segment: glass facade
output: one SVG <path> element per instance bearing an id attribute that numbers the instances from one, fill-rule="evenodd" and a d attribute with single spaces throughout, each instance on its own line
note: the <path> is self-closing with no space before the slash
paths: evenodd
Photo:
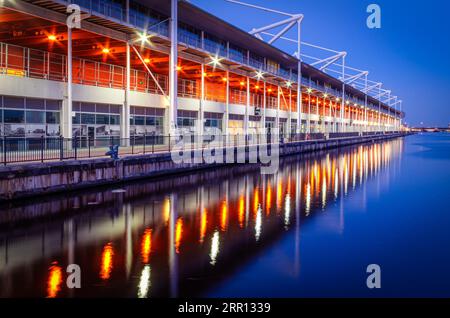
<path id="1" fill-rule="evenodd" d="M 181 132 L 182 133 L 191 133 L 191 134 L 195 133 L 196 129 L 196 125 L 198 116 L 198 112 L 194 111 L 178 110 L 177 115 L 177 125 Z"/>
<path id="2" fill-rule="evenodd" d="M 222 122 L 223 114 L 221 113 L 215 113 L 205 112 L 204 115 L 205 121 L 204 126 L 204 130 L 207 134 L 211 129 L 217 129 L 222 130 Z"/>
<path id="3" fill-rule="evenodd" d="M 0 96 L 0 136 L 13 137 L 25 137 L 29 138 L 46 136 L 49 137 L 60 135 L 60 111 L 62 102 L 57 100 L 40 99 L 6 96 Z"/>
<path id="4" fill-rule="evenodd" d="M 142 136 L 146 135 L 150 136 L 155 135 L 164 135 L 164 109 L 161 108 L 143 107 L 132 106 L 130 109 L 130 136 Z"/>
<path id="5" fill-rule="evenodd" d="M 73 137 L 78 137 L 94 139 L 98 139 L 116 137 L 120 137 L 120 120 L 121 105 L 93 103 L 73 102 L 73 108 L 72 127 Z"/>

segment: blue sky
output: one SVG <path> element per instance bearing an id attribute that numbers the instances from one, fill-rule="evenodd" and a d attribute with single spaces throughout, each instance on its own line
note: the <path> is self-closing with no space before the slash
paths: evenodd
<path id="1" fill-rule="evenodd" d="M 442 0 L 419 1 L 393 0 L 272 0 L 244 0 L 249 3 L 260 5 L 291 13 L 303 13 L 305 17 L 302 26 L 302 41 L 321 45 L 327 47 L 348 52 L 347 65 L 370 71 L 369 79 L 383 82 L 385 88 L 390 89 L 403 100 L 403 109 L 407 114 L 406 122 L 412 125 L 420 125 L 421 121 L 425 125 L 446 127 L 450 122 L 450 107 L 448 99 L 441 98 L 450 88 L 450 25 L 447 21 L 450 10 L 450 2 Z M 281 18 L 256 10 L 242 7 L 220 0 L 190 0 L 196 5 L 247 31 L 253 28 L 266 25 Z M 366 25 L 367 14 L 366 9 L 371 2 L 380 5 L 382 12 L 382 29 L 369 29 Z M 276 45 L 290 53 L 294 50 L 288 43 L 280 42 Z"/>

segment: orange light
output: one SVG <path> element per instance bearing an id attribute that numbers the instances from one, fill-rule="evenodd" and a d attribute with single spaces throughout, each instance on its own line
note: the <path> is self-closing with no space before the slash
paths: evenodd
<path id="1" fill-rule="evenodd" d="M 241 81 L 240 84 L 242 86 L 246 85 L 245 84 L 245 82 Z"/>
<path id="2" fill-rule="evenodd" d="M 222 205 L 221 218 L 221 229 L 222 231 L 226 231 L 227 228 L 228 214 L 227 204 L 226 201 L 223 201 Z"/>
<path id="3" fill-rule="evenodd" d="M 227 78 L 223 77 L 225 78 L 222 78 L 223 83 L 224 82 L 227 82 Z"/>
<path id="4" fill-rule="evenodd" d="M 203 74 L 204 78 L 205 77 L 208 75 L 205 71 Z"/>
<path id="5" fill-rule="evenodd" d="M 276 205 L 277 203 L 277 209 L 281 209 L 282 199 L 282 184 L 280 180 L 277 185 L 276 200 L 277 200 Z"/>
<path id="6" fill-rule="evenodd" d="M 203 209 L 201 216 L 200 225 L 200 243 L 203 243 L 207 228 L 207 213 L 206 209 Z"/>
<path id="7" fill-rule="evenodd" d="M 244 197 L 242 195 L 239 199 L 238 216 L 239 224 L 242 229 L 244 226 L 245 207 Z"/>
<path id="8" fill-rule="evenodd" d="M 171 199 L 167 198 L 164 200 L 163 207 L 163 218 L 166 225 L 169 222 L 171 206 L 170 205 L 170 200 Z"/>
<path id="9" fill-rule="evenodd" d="M 259 189 L 257 188 L 255 188 L 254 193 L 254 200 L 253 205 L 254 203 L 254 212 L 256 213 L 258 211 L 259 205 Z"/>
<path id="10" fill-rule="evenodd" d="M 182 70 L 182 66 L 177 66 L 176 69 L 177 71 L 181 71 Z"/>
<path id="11" fill-rule="evenodd" d="M 270 180 L 267 185 L 266 200 L 266 214 L 269 215 L 272 203 L 272 190 L 270 182 Z"/>
<path id="12" fill-rule="evenodd" d="M 57 37 L 56 36 L 51 34 L 52 35 L 48 35 L 48 40 L 52 41 L 56 41 L 57 39 Z"/>
<path id="13" fill-rule="evenodd" d="M 106 54 L 110 53 L 110 49 L 108 48 L 103 48 L 102 51 L 105 55 Z"/>
<path id="14" fill-rule="evenodd" d="M 272 90 L 270 87 L 268 90 L 269 93 L 273 91 Z"/>
<path id="15" fill-rule="evenodd" d="M 150 63 L 150 59 L 149 58 L 145 58 L 144 61 L 146 64 Z"/>
<path id="16" fill-rule="evenodd" d="M 108 280 L 110 277 L 113 266 L 112 262 L 114 254 L 112 243 L 109 243 L 104 246 L 102 254 L 101 263 L 100 278 L 104 280 Z"/>
<path id="17" fill-rule="evenodd" d="M 144 264 L 148 264 L 150 259 L 151 248 L 152 244 L 152 230 L 150 229 L 146 229 L 142 238 L 141 249 L 141 253 L 142 261 Z"/>
<path id="18" fill-rule="evenodd" d="M 61 289 L 62 277 L 62 271 L 61 267 L 57 266 L 58 265 L 55 261 L 49 269 L 49 275 L 47 283 L 47 297 L 50 298 L 55 298 L 60 290 Z"/>
<path id="19" fill-rule="evenodd" d="M 176 223 L 175 230 L 175 249 L 177 254 L 179 253 L 179 249 L 181 242 L 183 231 L 183 222 L 182 218 L 179 218 Z"/>
<path id="20" fill-rule="evenodd" d="M 259 89 L 260 88 L 257 84 L 255 87 L 255 89 Z"/>

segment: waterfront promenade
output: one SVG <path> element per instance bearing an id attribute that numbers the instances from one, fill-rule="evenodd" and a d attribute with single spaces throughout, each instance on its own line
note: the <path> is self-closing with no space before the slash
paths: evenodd
<path id="1" fill-rule="evenodd" d="M 246 144 L 245 139 L 243 144 L 237 143 L 231 147 L 219 148 L 224 154 L 231 151 L 234 159 L 230 162 L 221 162 L 215 161 L 211 162 L 190 160 L 179 162 L 174 162 L 172 154 L 168 149 L 145 154 L 137 152 L 133 155 L 124 156 L 116 160 L 109 158 L 92 158 L 57 160 L 17 165 L 7 165 L 0 168 L 0 200 L 8 200 L 97 186 L 112 184 L 140 179 L 160 177 L 203 169 L 212 168 L 234 163 L 260 165 L 262 164 L 257 160 L 253 161 L 249 158 L 257 157 L 262 146 L 267 146 L 267 144 Z M 277 163 L 278 157 L 337 148 L 361 143 L 379 141 L 404 136 L 404 133 L 395 132 L 391 133 L 361 136 L 348 136 L 344 137 L 301 141 L 284 141 L 272 149 L 278 152 L 272 154 L 274 161 L 268 164 Z M 206 148 L 194 148 L 188 148 L 188 158 L 202 157 Z M 243 161 L 236 161 L 239 153 L 244 153 Z M 274 146 L 269 144 L 269 150 Z"/>

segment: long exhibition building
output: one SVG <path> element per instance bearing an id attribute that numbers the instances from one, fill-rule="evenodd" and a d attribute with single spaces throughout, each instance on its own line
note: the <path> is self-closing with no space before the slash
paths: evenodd
<path id="1" fill-rule="evenodd" d="M 348 132 L 399 131 L 404 114 L 380 100 L 306 63 L 299 63 L 298 59 L 185 1 L 179 1 L 177 10 L 172 10 L 170 0 L 0 0 L 0 135 L 19 137 L 53 136 L 101 138 L 120 137 L 125 139 L 138 135 L 167 135 L 175 130 L 201 134 L 215 127 L 230 135 L 255 133 L 264 128 L 278 128 L 281 134 Z M 71 18 L 67 8 L 70 3 L 77 4 L 81 9 L 81 23 L 77 26 L 77 17 Z M 171 39 L 178 39 L 178 46 L 172 45 Z"/>

